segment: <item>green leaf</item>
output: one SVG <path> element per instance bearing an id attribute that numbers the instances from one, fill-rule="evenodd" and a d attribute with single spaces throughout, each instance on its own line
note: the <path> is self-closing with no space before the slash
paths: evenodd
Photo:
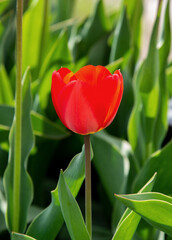
<path id="1" fill-rule="evenodd" d="M 69 134 L 69 132 L 61 125 L 57 123 L 54 123 L 42 115 L 32 110 L 31 113 L 31 118 L 33 129 L 34 135 L 45 138 L 50 139 L 61 139 L 68 136 Z M 6 105 L 0 105 L 0 129 L 5 130 L 9 130 L 12 124 L 14 113 L 14 108 L 10 106 Z"/>
<path id="2" fill-rule="evenodd" d="M 70 235 L 72 240 L 78 240 L 82 239 L 84 240 L 88 240 L 90 239 L 89 234 L 86 228 L 82 214 L 78 205 L 75 199 L 69 189 L 65 181 L 62 170 L 60 174 L 58 193 L 59 191 L 59 198 L 60 204 L 64 219 L 68 229 Z"/>
<path id="3" fill-rule="evenodd" d="M 130 164 L 133 168 L 133 174 L 136 174 L 138 167 L 133 156 L 130 145 L 126 142 L 111 136 L 104 131 L 102 131 L 93 135 L 92 136 L 92 142 L 94 151 L 94 155 L 93 164 L 94 164 L 106 193 L 112 206 L 114 210 L 113 212 L 114 216 L 112 217 L 113 221 L 112 225 L 115 226 L 120 218 L 123 212 L 123 206 L 119 204 L 119 202 L 114 200 L 114 193 L 123 193 L 126 191 L 127 181 L 130 185 L 131 178 L 129 181 L 129 176 Z"/>
<path id="4" fill-rule="evenodd" d="M 167 88 L 171 98 L 172 96 L 172 65 L 170 66 L 166 69 L 167 84 Z"/>
<path id="5" fill-rule="evenodd" d="M 171 37 L 170 27 L 170 23 L 169 10 L 170 12 L 169 5 L 169 1 L 168 1 L 166 6 L 163 25 L 162 26 L 162 31 L 161 29 L 162 35 L 160 40 L 159 55 L 160 68 L 159 81 L 159 95 L 158 112 L 156 118 L 155 128 L 154 133 L 154 138 L 153 142 L 154 146 L 153 147 L 154 151 L 160 148 L 160 147 L 165 136 L 167 132 L 168 126 L 167 118 L 168 106 L 168 90 L 167 88 L 165 70 L 167 65 L 168 57 L 170 51 Z"/>
<path id="6" fill-rule="evenodd" d="M 27 231 L 27 234 L 34 237 L 39 239 L 40 240 L 54 240 L 60 229 L 61 228 L 64 221 L 60 206 L 58 190 L 58 184 L 56 188 L 51 194 L 52 196 L 52 200 L 50 205 L 39 215 L 35 218 L 29 227 Z M 68 167 L 65 171 L 64 174 L 65 181 L 67 184 L 74 197 L 76 197 L 85 177 L 85 153 L 84 148 L 83 148 L 81 153 L 80 153 L 73 158 Z"/>
<path id="7" fill-rule="evenodd" d="M 157 16 L 153 29 L 151 38 L 149 46 L 148 53 L 146 60 L 144 62 L 144 66 L 141 73 L 139 84 L 140 86 L 139 85 L 140 92 L 145 93 L 150 93 L 152 90 L 158 79 L 159 71 L 158 50 L 157 47 L 158 29 L 159 23 L 159 16 Z M 151 68 L 149 67 L 152 66 Z"/>
<path id="8" fill-rule="evenodd" d="M 72 62 L 72 58 L 71 53 L 68 46 L 68 39 L 67 32 L 63 30 L 55 42 L 52 46 L 49 52 L 45 58 L 45 59 L 42 65 L 39 76 L 40 78 L 44 77 L 45 74 L 47 70 L 55 64 L 62 65 Z"/>
<path id="9" fill-rule="evenodd" d="M 88 51 L 93 44 L 106 34 L 107 34 L 111 27 L 110 24 L 109 18 L 106 16 L 104 7 L 103 2 L 102 0 L 97 0 L 92 13 L 85 23 L 84 23 L 82 27 L 80 25 L 76 30 L 76 26 L 74 26 L 73 36 L 72 34 L 71 36 L 70 43 L 71 43 L 74 59 L 76 60 L 85 55 L 88 54 Z M 77 35 L 76 33 L 75 31 L 77 31 Z"/>
<path id="10" fill-rule="evenodd" d="M 121 193 L 125 191 L 125 189 L 129 172 L 130 165 L 128 157 L 130 150 L 131 150 L 128 145 L 126 141 L 122 141 L 111 136 L 104 131 L 100 131 L 102 132 L 97 133 L 92 136 L 92 141 L 94 152 L 94 157 L 93 162 L 97 170 L 104 187 L 112 204 L 114 203 L 114 199 L 113 197 L 114 193 Z M 119 150 L 124 149 L 124 152 Z M 122 184 L 117 184 L 120 182 Z"/>
<path id="11" fill-rule="evenodd" d="M 76 1 L 74 0 L 66 0 L 60 1 L 62 0 L 57 0 L 57 12 L 56 10 L 57 14 L 56 12 L 57 17 L 56 15 L 57 20 L 55 21 L 59 22 L 65 20 L 69 18 L 71 18 L 72 14 L 75 4 Z"/>
<path id="12" fill-rule="evenodd" d="M 136 230 L 141 218 L 139 215 L 127 208 L 119 222 L 115 233 L 112 239 L 113 240 L 122 240 L 120 239 L 127 240 L 131 240 Z M 155 182 L 156 178 L 156 174 L 154 174 L 154 175 L 145 185 L 139 192 L 140 193 L 147 192 L 151 191 Z"/>
<path id="13" fill-rule="evenodd" d="M 128 128 L 128 134 L 129 140 L 136 155 L 142 164 L 150 155 L 154 151 L 153 144 L 153 139 L 155 127 L 155 120 L 157 116 L 158 111 L 159 97 L 159 83 L 158 81 L 159 69 L 158 50 L 156 46 L 157 44 L 157 37 L 159 22 L 159 17 L 157 17 L 153 30 L 150 43 L 149 45 L 149 49 L 147 57 L 134 76 L 135 92 L 135 102 L 133 110 L 130 117 Z M 153 66 L 150 68 L 151 64 Z"/>
<path id="14" fill-rule="evenodd" d="M 141 21 L 143 9 L 143 4 L 142 0 L 133 0 L 129 1 L 125 0 L 125 4 L 127 8 L 128 17 L 130 25 L 131 35 L 131 46 L 134 47 L 134 54 L 135 54 L 137 58 L 137 55 L 139 50 L 140 44 L 140 35 Z M 135 52 L 136 50 L 136 54 Z"/>
<path id="15" fill-rule="evenodd" d="M 19 232 L 23 232 L 26 226 L 28 209 L 29 209 L 32 200 L 33 190 L 32 182 L 26 170 L 27 163 L 28 157 L 32 148 L 34 144 L 34 141 L 30 116 L 31 106 L 30 80 L 30 73 L 28 68 L 23 78 L 22 89 L 22 130 L 21 137 L 22 135 L 21 156 L 22 161 L 21 164 L 21 170 L 20 197 L 20 201 L 19 226 Z M 15 141 L 14 143 L 15 135 L 15 117 L 10 131 L 9 142 L 10 145 L 9 160 L 4 176 L 4 185 L 7 202 L 7 218 L 6 218 L 8 229 L 11 231 L 13 228 L 13 203 L 14 191 L 13 187 L 14 163 L 14 149 Z"/>
<path id="16" fill-rule="evenodd" d="M 0 90 L 0 104 L 7 104 L 12 105 L 13 103 L 13 95 L 12 90 L 9 79 L 6 72 L 5 67 L 2 65 L 0 65 L 0 87 L 1 85 Z"/>
<path id="17" fill-rule="evenodd" d="M 129 50 L 130 44 L 130 30 L 128 21 L 127 16 L 126 8 L 125 6 L 122 12 L 119 20 L 115 29 L 114 34 L 111 50 L 110 54 L 110 58 L 109 62 L 112 62 L 117 59 L 123 57 L 124 54 Z"/>
<path id="18" fill-rule="evenodd" d="M 49 139 L 52 139 L 56 140 L 61 139 L 65 137 L 69 136 L 69 132 L 61 125 L 57 123 L 54 123 L 45 117 L 40 114 L 36 113 L 38 112 L 31 111 L 31 116 L 33 128 L 34 134 L 37 136 Z"/>
<path id="19" fill-rule="evenodd" d="M 116 60 L 111 63 L 110 62 L 107 66 L 106 64 L 106 67 L 111 73 L 114 73 L 115 70 L 119 69 L 119 66 L 123 63 L 124 59 L 122 58 L 120 58 Z"/>
<path id="20" fill-rule="evenodd" d="M 153 193 L 149 192 L 147 193 L 134 194 L 122 195 L 116 195 L 116 198 L 123 202 L 125 205 L 134 211 L 141 216 L 150 224 L 154 227 L 159 229 L 160 230 L 165 232 L 169 235 L 172 236 L 172 218 L 171 220 L 172 212 L 172 197 L 167 196 L 160 193 Z"/>
<path id="21" fill-rule="evenodd" d="M 12 239 L 10 240 L 36 240 L 36 239 L 26 235 L 13 232 L 12 235 Z"/>
<path id="22" fill-rule="evenodd" d="M 41 68 L 39 76 L 39 81 L 40 83 L 38 93 L 39 91 L 39 99 L 40 105 L 43 110 L 47 107 L 50 93 L 51 91 L 51 83 L 52 75 L 53 71 L 57 70 L 63 66 L 64 67 L 68 66 L 72 61 L 72 58 L 71 53 L 68 46 L 68 41 L 67 32 L 63 31 L 62 32 L 51 48 L 44 61 Z"/>
<path id="23" fill-rule="evenodd" d="M 172 168 L 172 156 L 171 152 L 172 146 L 172 141 L 170 141 L 165 147 L 158 151 L 153 154 L 147 161 L 144 166 L 139 173 L 135 180 L 134 185 L 134 192 L 138 191 L 139 188 L 145 184 L 146 180 L 147 179 L 148 179 L 152 176 L 154 172 L 157 172 L 157 178 L 156 182 L 154 186 L 154 191 L 161 192 L 167 194 L 171 194 L 172 184 L 171 180 L 172 178 L 172 172 L 168 170 Z"/>
<path id="24" fill-rule="evenodd" d="M 43 18 L 44 2 L 46 1 L 38 0 L 33 0 L 30 6 L 24 14 L 23 17 L 23 69 L 26 69 L 27 66 L 31 66 L 29 67 L 34 68 L 38 67 L 41 43 L 41 37 L 43 25 Z"/>

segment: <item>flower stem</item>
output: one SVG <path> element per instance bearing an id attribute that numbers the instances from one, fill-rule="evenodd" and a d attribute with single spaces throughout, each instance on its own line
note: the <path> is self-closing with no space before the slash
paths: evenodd
<path id="1" fill-rule="evenodd" d="M 14 160 L 14 178 L 13 185 L 14 189 L 13 206 L 13 231 L 19 232 L 19 226 L 20 206 L 20 191 L 21 171 L 21 140 L 22 110 L 22 87 L 21 83 L 22 77 L 22 24 L 23 4 L 23 0 L 17 0 L 17 36 L 16 43 L 17 41 L 16 65 L 17 70 L 16 81 L 16 92 L 15 113 L 16 122 L 15 129 L 15 139 Z"/>
<path id="2" fill-rule="evenodd" d="M 90 143 L 90 135 L 86 135 L 84 136 L 85 150 L 85 217 L 87 229 L 90 235 L 90 239 L 92 239 L 92 214 L 91 197 L 91 166 Z"/>

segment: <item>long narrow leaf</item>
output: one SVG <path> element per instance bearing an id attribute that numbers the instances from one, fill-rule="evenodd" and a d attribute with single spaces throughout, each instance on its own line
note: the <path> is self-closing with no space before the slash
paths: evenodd
<path id="1" fill-rule="evenodd" d="M 42 115 L 32 110 L 31 113 L 31 118 L 33 129 L 34 135 L 45 138 L 50 139 L 61 139 L 68 136 L 70 134 L 69 133 L 63 126 L 58 124 L 59 123 L 54 123 Z M 3 130 L 10 130 L 13 121 L 14 113 L 14 109 L 12 106 L 6 105 L 0 105 L 0 129 Z"/>
<path id="2" fill-rule="evenodd" d="M 153 192 L 154 193 L 149 192 L 147 193 L 134 194 L 124 195 L 116 195 L 117 198 L 121 201 L 127 206 L 138 214 L 142 216 L 146 221 L 154 227 L 157 228 L 162 231 L 166 232 L 168 235 L 172 236 L 172 217 L 171 219 L 172 213 L 172 197 L 167 196 L 159 193 Z"/>
<path id="3" fill-rule="evenodd" d="M 40 240 L 54 240 L 54 239 L 58 233 L 64 221 L 60 206 L 58 190 L 58 183 L 57 186 L 55 190 L 51 192 L 52 198 L 52 200 L 50 205 L 39 215 L 35 218 L 29 227 L 27 231 L 27 234 L 34 237 L 39 239 Z M 84 148 L 83 148 L 81 153 L 80 153 L 73 158 L 68 167 L 65 171 L 64 174 L 65 181 L 67 184 L 74 197 L 76 197 L 85 177 L 85 153 Z"/>
<path id="4" fill-rule="evenodd" d="M 36 240 L 36 239 L 26 235 L 17 233 L 12 233 L 12 239 L 10 240 Z"/>
<path id="5" fill-rule="evenodd" d="M 75 199 L 69 189 L 65 181 L 62 170 L 61 172 L 59 182 L 59 190 L 58 188 L 60 204 L 64 219 L 68 229 L 70 235 L 72 240 L 81 240 L 79 239 L 85 240 L 89 240 L 90 238 L 89 234 L 86 228 L 86 226 L 83 219 L 81 211 Z"/>
<path id="6" fill-rule="evenodd" d="M 26 226 L 28 209 L 29 209 L 32 200 L 33 190 L 32 182 L 26 170 L 27 163 L 28 157 L 32 148 L 34 144 L 34 140 L 31 122 L 30 116 L 31 106 L 30 80 L 30 73 L 28 69 L 23 77 L 22 94 L 22 130 L 21 137 L 22 135 L 21 158 L 22 159 L 21 166 L 21 172 L 20 195 L 20 201 L 19 224 L 19 228 L 20 232 L 24 231 Z M 14 172 L 14 149 L 15 141 L 14 143 L 15 135 L 15 117 L 10 131 L 10 135 L 9 139 L 10 145 L 9 161 L 4 175 L 4 186 L 6 195 L 7 203 L 7 217 L 6 219 L 9 230 L 11 231 L 13 227 L 13 205 L 14 197 L 13 180 Z"/>
<path id="7" fill-rule="evenodd" d="M 127 240 L 131 240 L 136 230 L 141 218 L 141 216 L 140 216 L 133 211 L 127 208 L 122 217 L 118 225 L 115 233 L 112 239 L 113 240 L 122 240 L 120 239 Z M 139 192 L 141 193 L 143 192 L 147 192 L 151 191 L 155 182 L 156 178 L 156 174 L 154 174 L 154 175 L 145 185 Z"/>

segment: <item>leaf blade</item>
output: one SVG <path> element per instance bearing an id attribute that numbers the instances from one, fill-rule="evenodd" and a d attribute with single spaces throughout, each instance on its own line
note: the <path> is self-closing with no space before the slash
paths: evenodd
<path id="1" fill-rule="evenodd" d="M 61 208 L 63 215 L 65 221 L 70 235 L 72 240 L 78 240 L 82 238 L 84 240 L 88 240 L 90 239 L 89 234 L 87 230 L 83 219 L 82 214 L 78 205 L 72 194 L 69 189 L 64 179 L 63 172 L 61 171 L 59 182 L 59 186 L 58 190 L 59 194 L 59 199 Z"/>

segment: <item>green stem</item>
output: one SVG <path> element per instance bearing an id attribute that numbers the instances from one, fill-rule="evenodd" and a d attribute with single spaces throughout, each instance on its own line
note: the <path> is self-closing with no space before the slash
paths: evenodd
<path id="1" fill-rule="evenodd" d="M 43 53 L 45 43 L 46 27 L 48 16 L 48 1 L 50 0 L 44 0 L 44 6 L 43 19 L 42 30 L 41 34 L 40 47 L 39 51 L 38 66 L 38 74 L 40 71 L 42 63 Z"/>
<path id="2" fill-rule="evenodd" d="M 90 239 L 92 239 L 92 214 L 91 197 L 91 163 L 90 146 L 90 135 L 86 135 L 84 136 L 85 150 L 85 216 L 87 229 L 90 235 Z"/>
<path id="3" fill-rule="evenodd" d="M 23 0 L 17 0 L 17 36 L 16 43 L 17 47 L 16 66 L 17 70 L 16 81 L 16 92 L 15 113 L 16 122 L 15 133 L 15 139 L 14 160 L 14 178 L 13 185 L 14 189 L 13 208 L 13 231 L 19 232 L 19 226 L 20 206 L 20 191 L 21 171 L 21 139 L 22 111 L 22 87 L 21 83 L 22 75 L 22 24 L 23 4 Z"/>

